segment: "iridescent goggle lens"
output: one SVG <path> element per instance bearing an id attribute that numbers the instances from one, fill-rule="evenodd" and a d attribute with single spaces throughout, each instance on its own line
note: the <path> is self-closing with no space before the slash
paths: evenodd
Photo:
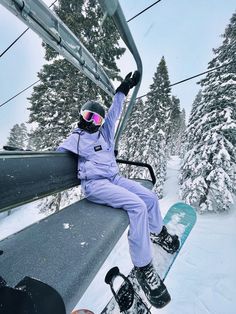
<path id="1" fill-rule="evenodd" d="M 98 126 L 103 124 L 104 119 L 103 118 L 103 117 L 98 114 L 91 111 L 85 110 L 81 112 L 81 114 L 84 120 L 88 122 L 92 122 L 96 125 Z"/>

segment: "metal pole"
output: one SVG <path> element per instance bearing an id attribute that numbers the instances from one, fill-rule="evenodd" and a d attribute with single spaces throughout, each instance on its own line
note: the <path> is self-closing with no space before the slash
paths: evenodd
<path id="1" fill-rule="evenodd" d="M 98 0 L 105 14 L 111 16 L 124 42 L 127 46 L 132 54 L 135 60 L 137 65 L 137 69 L 140 73 L 142 79 L 142 62 L 138 51 L 127 23 L 122 10 L 118 1 L 119 0 Z M 116 132 L 115 139 L 115 148 L 117 151 L 119 140 L 126 125 L 129 117 L 133 108 L 141 82 L 140 78 L 140 83 L 135 87 L 130 100 L 129 104 L 122 120 Z"/>

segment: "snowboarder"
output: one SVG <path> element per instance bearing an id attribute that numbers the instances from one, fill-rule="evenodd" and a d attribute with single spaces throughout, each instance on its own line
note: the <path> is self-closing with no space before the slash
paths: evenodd
<path id="1" fill-rule="evenodd" d="M 61 152 L 70 151 L 78 155 L 78 178 L 81 179 L 81 186 L 87 199 L 98 204 L 104 204 L 116 208 L 121 208 L 128 212 L 130 225 L 128 235 L 129 246 L 131 258 L 136 270 L 136 276 L 142 288 L 153 306 L 161 307 L 170 301 L 170 296 L 164 284 L 160 278 L 152 263 L 151 240 L 161 246 L 169 253 L 173 253 L 179 248 L 179 241 L 177 236 L 170 235 L 163 224 L 158 201 L 156 194 L 134 181 L 120 176 L 114 153 L 114 145 L 115 125 L 121 113 L 124 101 L 130 89 L 138 84 L 140 79 L 140 73 L 136 70 L 133 75 L 130 72 L 125 78 L 117 89 L 112 104 L 105 118 L 105 111 L 102 105 L 96 101 L 88 101 L 82 107 L 80 112 L 78 126 L 69 137 L 62 142 L 56 150 Z"/>

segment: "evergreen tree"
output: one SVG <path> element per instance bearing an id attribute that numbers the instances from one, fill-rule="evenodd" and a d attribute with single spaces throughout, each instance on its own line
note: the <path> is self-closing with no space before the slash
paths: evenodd
<path id="1" fill-rule="evenodd" d="M 150 91 L 147 96 L 146 106 L 145 113 L 148 119 L 146 121 L 148 125 L 150 122 L 159 126 L 158 128 L 162 130 L 165 134 L 166 142 L 170 132 L 170 118 L 172 102 L 171 103 L 170 92 L 171 92 L 170 83 L 167 66 L 163 56 L 158 66 L 153 78 L 153 82 L 150 87 Z"/>
<path id="2" fill-rule="evenodd" d="M 189 119 L 187 128 L 184 133 L 183 136 L 182 144 L 184 147 L 182 153 L 182 158 L 184 158 L 185 153 L 186 153 L 192 149 L 194 145 L 199 143 L 200 138 L 201 134 L 198 131 L 198 124 L 201 117 L 201 114 L 203 106 L 201 102 L 202 98 L 202 92 L 200 89 L 194 100 L 190 114 L 190 118 Z"/>
<path id="3" fill-rule="evenodd" d="M 10 131 L 10 136 L 9 134 L 7 145 L 10 146 L 22 149 L 26 148 L 28 136 L 27 138 L 27 129 L 25 124 L 23 123 L 19 124 L 15 124 Z"/>
<path id="4" fill-rule="evenodd" d="M 170 84 L 167 67 L 163 56 L 154 75 L 153 83 L 150 87 L 150 91 L 145 102 L 138 100 L 134 108 L 125 131 L 121 139 L 121 154 L 123 158 L 149 163 L 153 166 L 157 180 L 155 188 L 160 198 L 162 197 L 163 187 L 165 179 L 167 158 L 167 144 L 170 133 L 170 115 L 171 111 Z M 140 169 L 134 166 L 132 170 L 126 171 L 125 175 L 130 176 L 146 178 L 151 178 L 147 169 Z"/>
<path id="5" fill-rule="evenodd" d="M 146 142 L 144 150 L 146 151 L 147 160 L 154 168 L 157 179 L 156 190 L 158 193 L 159 197 L 162 197 L 164 181 L 165 181 L 167 160 L 168 155 L 167 144 L 170 137 L 171 124 L 170 115 L 172 102 L 171 104 L 170 91 L 171 93 L 170 83 L 167 66 L 163 56 L 157 68 L 153 78 L 153 83 L 150 87 L 150 91 L 147 96 L 147 100 L 145 104 L 144 115 L 144 122 L 141 126 L 148 131 L 149 138 Z"/>
<path id="6" fill-rule="evenodd" d="M 37 130 L 34 130 L 32 128 L 28 134 L 28 141 L 26 149 L 29 150 L 35 151 L 39 151 L 43 146 L 44 148 L 44 143 L 43 145 L 44 140 L 41 138 L 37 136 Z"/>
<path id="7" fill-rule="evenodd" d="M 178 155 L 180 154 L 181 144 L 184 128 L 183 130 L 184 121 L 181 119 L 185 118 L 182 115 L 180 108 L 180 101 L 177 97 L 173 96 L 172 97 L 172 104 L 170 118 L 170 127 L 169 142 L 168 144 L 171 156 L 172 155 Z"/>
<path id="8" fill-rule="evenodd" d="M 180 131 L 179 131 L 181 135 L 181 138 L 179 138 L 179 155 L 182 160 L 185 153 L 186 149 L 185 148 L 185 144 L 184 137 L 186 129 L 186 115 L 184 107 L 181 112 L 180 119 Z"/>
<path id="9" fill-rule="evenodd" d="M 108 98 L 104 93 L 72 65 L 64 59 L 58 56 L 58 53 L 45 44 L 46 52 L 45 58 L 50 64 L 45 64 L 38 75 L 40 79 L 40 84 L 36 86 L 30 99 L 31 104 L 30 111 L 30 122 L 36 122 L 38 126 L 35 132 L 34 136 L 42 139 L 39 149 L 46 148 L 53 148 L 68 135 L 72 127 L 77 122 L 81 105 L 90 99 L 95 99 L 99 97 L 107 104 Z M 105 68 L 111 79 L 121 79 L 118 75 L 119 71 L 116 65 L 116 60 L 123 54 L 125 49 L 119 47 L 118 41 L 120 37 L 111 19 L 107 18 L 101 30 L 99 24 L 101 22 L 103 14 L 97 1 L 93 0 L 84 1 L 80 0 L 60 0 L 58 5 L 55 9 L 56 12 L 63 21 L 75 34 L 93 55 Z"/>
<path id="10" fill-rule="evenodd" d="M 119 152 L 119 154 L 123 159 L 135 161 L 144 162 L 145 155 L 144 150 L 145 147 L 144 142 L 145 142 L 143 128 L 142 130 L 144 104 L 142 99 L 138 99 L 134 106 L 129 119 L 126 127 L 121 138 Z M 123 174 L 127 177 L 133 178 L 137 177 L 142 178 L 140 177 L 146 178 L 146 171 L 136 166 L 126 166 L 128 165 L 122 166 L 121 164 L 120 168 Z"/>
<path id="11" fill-rule="evenodd" d="M 182 185 L 182 196 L 186 201 L 190 189 L 191 191 L 191 196 L 193 200 L 196 197 L 192 195 L 198 195 L 198 191 L 197 187 L 190 184 L 191 180 L 192 180 L 193 176 L 192 168 L 194 167 L 192 164 L 195 156 L 198 161 L 201 158 L 198 156 L 199 150 L 199 146 L 201 135 L 201 131 L 199 134 L 198 126 L 201 119 L 202 110 L 203 106 L 202 99 L 202 94 L 201 89 L 196 96 L 193 103 L 192 108 L 190 115 L 189 122 L 183 137 L 184 145 L 184 160 L 181 171 L 180 182 Z M 194 179 L 195 179 L 201 176 L 201 170 L 202 169 L 198 168 L 198 172 L 195 172 Z M 188 200 L 189 204 L 191 202 Z"/>
<path id="12" fill-rule="evenodd" d="M 223 211 L 228 209 L 233 201 L 233 196 L 232 194 L 235 190 L 235 176 L 236 154 L 235 150 L 236 136 L 236 87 L 235 89 L 236 75 L 235 59 L 236 53 L 236 14 L 233 14 L 229 24 L 223 36 L 223 43 L 219 48 L 214 50 L 215 57 L 209 64 L 209 69 L 216 67 L 221 66 L 217 71 L 213 71 L 207 74 L 206 78 L 200 81 L 202 91 L 201 96 L 196 101 L 190 121 L 190 125 L 186 131 L 190 133 L 188 136 L 188 151 L 182 169 L 182 194 L 184 198 L 202 212 L 207 211 Z"/>

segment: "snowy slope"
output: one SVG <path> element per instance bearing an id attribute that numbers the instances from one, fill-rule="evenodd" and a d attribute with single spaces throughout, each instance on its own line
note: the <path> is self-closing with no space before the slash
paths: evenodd
<path id="1" fill-rule="evenodd" d="M 165 308 L 157 313 L 174 314 L 236 314 L 236 247 L 235 243 L 236 229 L 236 209 L 230 213 L 225 215 L 210 215 L 198 216 L 197 224 L 182 250 L 166 280 L 166 284 L 172 297 L 172 302 Z"/>
<path id="2" fill-rule="evenodd" d="M 236 247 L 235 243 L 236 233 L 236 206 L 230 213 L 224 214 L 206 214 L 198 217 L 197 223 L 186 243 L 181 251 L 170 272 L 166 280 L 166 284 L 173 300 L 162 310 L 152 310 L 153 314 L 159 313 L 170 314 L 236 314 L 236 290 L 235 286 L 236 278 Z M 107 271 L 112 267 L 117 265 L 123 273 L 128 274 L 132 266 L 129 255 L 127 238 L 125 233 L 93 281 L 76 308 L 88 307 L 97 314 L 100 312 L 111 296 L 109 288 L 104 282 L 104 277 Z M 0 219 L 0 240 L 12 233 L 21 229 L 37 220 L 42 219 L 44 215 L 37 215 L 37 202 L 33 211 L 32 205 L 27 208 L 27 205 L 16 211 L 11 216 Z M 168 164 L 167 179 L 164 190 L 164 197 L 160 202 L 163 215 L 173 203 L 179 201 L 178 194 L 178 171 L 180 162 L 178 157 L 172 157 Z"/>
<path id="3" fill-rule="evenodd" d="M 0 213 L 0 240 L 1 240 L 7 237 L 12 234 L 24 229 L 25 228 L 30 225 L 44 218 L 45 218 L 46 214 L 40 213 L 39 212 L 38 208 L 37 208 L 40 202 L 40 200 L 24 205 L 18 207 L 13 210 L 11 215 L 7 216 L 6 217 L 6 212 L 2 213 Z"/>

